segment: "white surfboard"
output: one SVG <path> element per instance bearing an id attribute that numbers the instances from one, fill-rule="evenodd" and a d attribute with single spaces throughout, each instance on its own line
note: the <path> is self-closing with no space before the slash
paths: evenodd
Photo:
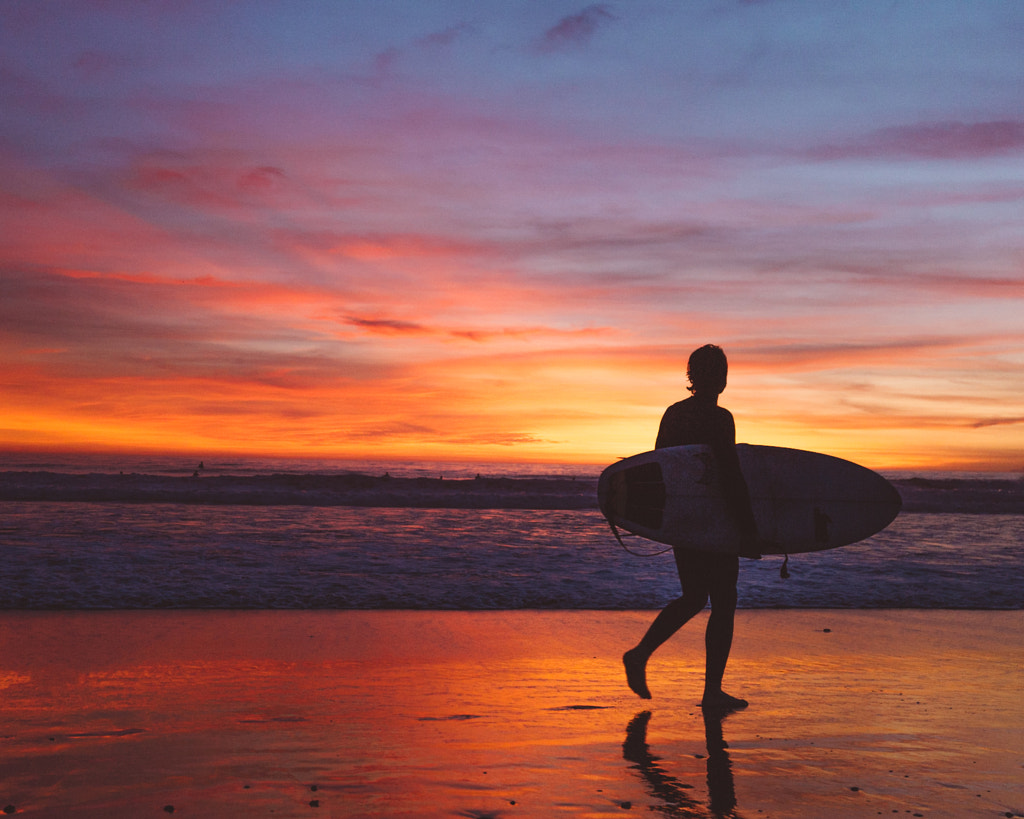
<path id="1" fill-rule="evenodd" d="M 763 554 L 791 554 L 824 550 L 860 541 L 884 529 L 898 514 L 903 503 L 896 489 L 880 475 L 855 463 L 820 453 L 776 447 L 739 444 L 736 452 L 751 495 L 751 502 Z M 695 445 L 654 450 L 627 458 L 606 468 L 599 479 L 598 497 L 601 510 L 615 527 L 665 544 L 702 550 L 738 554 L 741 541 L 738 528 L 727 509 L 713 452 L 709 446 Z"/>

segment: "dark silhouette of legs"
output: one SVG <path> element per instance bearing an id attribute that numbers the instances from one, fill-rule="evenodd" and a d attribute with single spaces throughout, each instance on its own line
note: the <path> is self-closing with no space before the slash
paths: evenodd
<path id="1" fill-rule="evenodd" d="M 705 707 L 734 709 L 746 706 L 747 702 L 723 693 L 722 682 L 731 649 L 735 611 L 737 600 L 738 557 L 703 553 L 676 548 L 675 554 L 683 595 L 670 603 L 660 612 L 636 647 L 626 652 L 623 659 L 629 686 L 640 698 L 651 699 L 651 694 L 646 683 L 646 665 L 653 652 L 704 608 L 710 598 L 712 608 L 705 632 L 706 668 L 704 693 L 701 704 Z"/>
<path id="2" fill-rule="evenodd" d="M 629 686 L 641 698 L 650 699 L 651 695 L 646 683 L 646 666 L 651 654 L 705 607 L 707 599 L 706 591 L 703 596 L 683 596 L 671 602 L 663 609 L 652 623 L 638 645 L 623 656 Z"/>
<path id="3" fill-rule="evenodd" d="M 705 685 L 701 705 L 705 708 L 730 710 L 745 707 L 747 701 L 727 695 L 722 689 L 722 683 L 732 644 L 737 596 L 735 583 L 730 584 L 724 583 L 712 588 L 710 596 L 712 606 L 705 633 L 706 659 Z"/>

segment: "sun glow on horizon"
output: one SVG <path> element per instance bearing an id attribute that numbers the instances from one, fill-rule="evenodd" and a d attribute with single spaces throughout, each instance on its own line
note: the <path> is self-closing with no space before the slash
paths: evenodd
<path id="1" fill-rule="evenodd" d="M 1018 103 L 1024 65 L 1010 32 L 1024 25 L 1024 6 L 983 5 L 972 14 L 972 37 L 959 37 L 962 10 L 942 1 L 924 11 L 871 2 L 845 10 L 702 2 L 617 8 L 581 29 L 572 4 L 513 12 L 505 3 L 477 3 L 472 21 L 450 8 L 409 2 L 400 22 L 371 2 L 296 9 L 265 7 L 118 8 L 11 3 L 0 6 L 0 55 L 6 75 L 0 147 L 0 447 L 214 451 L 306 457 L 604 463 L 651 448 L 664 407 L 685 397 L 685 358 L 700 343 L 719 343 L 731 358 L 730 384 L 721 401 L 736 417 L 739 441 L 825 451 L 876 468 L 1019 470 L 1024 464 L 1024 123 Z"/>

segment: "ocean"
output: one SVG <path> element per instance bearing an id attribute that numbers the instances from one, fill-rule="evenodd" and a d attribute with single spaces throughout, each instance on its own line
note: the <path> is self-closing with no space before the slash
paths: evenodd
<path id="1" fill-rule="evenodd" d="M 193 459 L 171 456 L 0 454 L 0 609 L 121 609 L 216 608 L 485 610 L 490 609 L 654 609 L 679 594 L 672 554 L 637 556 L 620 548 L 596 506 L 597 466 L 361 462 L 239 458 Z M 904 511 L 886 530 L 857 545 L 789 558 L 789 579 L 780 577 L 781 556 L 742 562 L 739 590 L 742 608 L 811 608 L 1024 609 L 1024 481 L 1017 475 L 933 473 L 886 473 L 904 498 Z M 630 550 L 653 554 L 659 545 L 630 537 Z"/>

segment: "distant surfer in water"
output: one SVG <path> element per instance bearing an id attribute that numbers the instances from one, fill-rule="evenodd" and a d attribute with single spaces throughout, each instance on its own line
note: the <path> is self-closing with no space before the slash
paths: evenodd
<path id="1" fill-rule="evenodd" d="M 646 680 L 646 666 L 651 655 L 686 623 L 702 610 L 710 598 L 711 610 L 706 629 L 706 676 L 701 706 L 706 709 L 728 710 L 746 707 L 748 702 L 723 692 L 722 682 L 732 643 L 739 563 L 738 556 L 698 551 L 675 546 L 674 553 L 683 593 L 661 611 L 636 647 L 626 652 L 623 657 L 629 687 L 642 699 L 652 698 Z M 694 351 L 689 358 L 687 370 L 692 396 L 669 407 L 662 418 L 655 448 L 700 444 L 710 445 L 716 458 L 729 509 L 739 525 L 743 540 L 742 556 L 758 558 L 756 526 L 751 509 L 748 489 L 740 468 L 735 446 L 735 426 L 732 414 L 717 403 L 726 386 L 728 366 L 725 354 L 720 347 L 708 344 Z"/>

